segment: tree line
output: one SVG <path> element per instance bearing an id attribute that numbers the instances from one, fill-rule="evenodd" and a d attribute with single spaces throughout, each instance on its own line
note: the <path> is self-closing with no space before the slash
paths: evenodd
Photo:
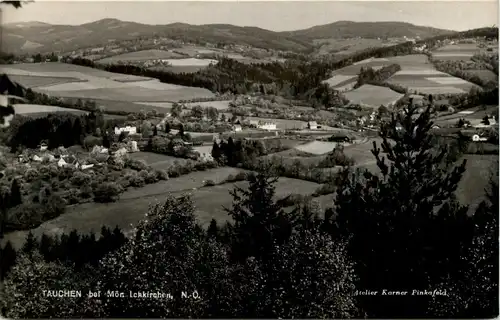
<path id="1" fill-rule="evenodd" d="M 50 114 L 44 117 L 36 118 L 31 118 L 17 115 L 9 128 L 9 132 L 6 138 L 7 144 L 11 147 L 11 151 L 15 152 L 21 147 L 35 149 L 42 143 L 46 143 L 49 149 L 53 149 L 60 146 L 69 147 L 75 145 L 85 145 L 89 147 L 90 140 L 87 137 L 101 137 L 102 142 L 109 148 L 112 141 L 114 141 L 114 127 L 123 124 L 123 119 L 104 119 L 104 115 L 101 111 L 97 110 L 84 115 L 77 115 L 63 112 L 54 114 Z"/>
<path id="2" fill-rule="evenodd" d="M 103 226 L 98 239 L 93 231 L 89 234 L 79 234 L 75 229 L 68 234 L 56 235 L 52 236 L 44 233 L 37 239 L 31 231 L 27 235 L 26 239 L 22 247 L 17 251 L 9 240 L 1 249 L 0 247 L 1 275 L 3 281 L 11 269 L 16 263 L 16 259 L 18 255 L 29 255 L 36 251 L 41 254 L 45 262 L 55 262 L 72 264 L 76 270 L 80 270 L 88 264 L 94 267 L 98 266 L 99 260 L 107 254 L 121 247 L 127 240 L 120 228 L 116 227 L 113 229 Z"/>

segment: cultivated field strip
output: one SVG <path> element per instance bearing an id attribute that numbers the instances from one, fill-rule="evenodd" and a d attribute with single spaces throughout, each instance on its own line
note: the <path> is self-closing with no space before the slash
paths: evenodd
<path id="1" fill-rule="evenodd" d="M 198 98 L 210 98 L 215 95 L 207 89 L 162 83 L 156 79 L 140 77 L 121 77 L 121 75 L 89 68 L 59 63 L 48 63 L 44 64 L 32 64 L 35 66 L 28 66 L 28 64 L 21 64 L 5 68 L 5 72 L 10 75 L 16 75 L 24 78 L 25 82 L 32 81 L 44 82 L 39 78 L 48 77 L 47 81 L 54 81 L 53 78 L 67 79 L 65 84 L 60 81 L 54 83 L 46 81 L 45 85 L 33 87 L 38 91 L 51 96 L 71 98 L 93 99 L 106 101 L 145 102 L 173 102 Z M 32 79 L 28 77 L 37 77 Z M 123 81 L 115 81 L 119 79 Z"/>
<path id="2" fill-rule="evenodd" d="M 369 85 L 364 85 L 354 90 L 346 93 L 345 94 L 346 97 L 351 103 L 367 105 L 375 107 L 379 107 L 381 105 L 387 105 L 392 104 L 399 100 L 403 95 L 392 90 L 388 88 L 384 87 Z"/>

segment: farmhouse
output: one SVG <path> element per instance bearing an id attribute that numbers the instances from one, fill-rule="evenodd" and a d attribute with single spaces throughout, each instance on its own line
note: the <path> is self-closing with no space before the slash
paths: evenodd
<path id="1" fill-rule="evenodd" d="M 125 126 L 127 127 L 120 127 L 122 128 L 115 127 L 115 129 L 114 130 L 116 135 L 118 135 L 122 133 L 122 132 L 126 132 L 130 134 L 137 134 L 137 128 L 135 127 L 129 126 Z"/>
<path id="2" fill-rule="evenodd" d="M 232 129 L 234 132 L 238 132 L 242 131 L 242 129 L 241 125 L 237 124 L 238 125 L 234 125 L 232 128 Z"/>
<path id="3" fill-rule="evenodd" d="M 309 121 L 307 124 L 307 128 L 311 130 L 314 130 L 318 129 L 318 126 L 316 121 Z"/>
<path id="4" fill-rule="evenodd" d="M 276 124 L 277 123 L 262 121 L 257 125 L 257 128 L 265 130 L 275 130 L 277 129 Z"/>

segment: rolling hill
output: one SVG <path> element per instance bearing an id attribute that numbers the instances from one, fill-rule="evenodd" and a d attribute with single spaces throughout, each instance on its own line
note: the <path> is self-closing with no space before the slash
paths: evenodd
<path id="1" fill-rule="evenodd" d="M 359 37 L 370 39 L 387 37 L 385 38 L 410 37 L 417 37 L 426 38 L 455 32 L 456 31 L 445 30 L 422 26 L 417 26 L 409 23 L 401 22 L 365 22 L 339 21 L 329 24 L 316 26 L 306 29 L 280 33 L 284 36 L 296 39 L 309 40 L 334 38 L 332 39 L 353 38 Z"/>
<path id="2" fill-rule="evenodd" d="M 286 50 L 298 52 L 311 50 L 313 39 L 360 37 L 365 38 L 414 36 L 418 35 L 423 38 L 451 32 L 450 31 L 412 25 L 407 23 L 395 22 L 351 22 L 343 21 L 296 31 L 286 32 L 276 32 L 256 27 L 245 27 L 223 24 L 195 25 L 176 23 L 165 25 L 152 25 L 123 21 L 115 19 L 104 19 L 80 25 L 54 25 L 37 22 L 12 23 L 4 25 L 3 39 L 4 51 L 12 53 L 20 53 L 69 51 L 81 48 L 94 47 L 106 44 L 114 40 L 119 41 L 136 39 L 140 37 L 147 37 L 158 36 L 187 41 L 187 42 L 202 41 L 214 43 L 231 43 L 278 50 Z"/>

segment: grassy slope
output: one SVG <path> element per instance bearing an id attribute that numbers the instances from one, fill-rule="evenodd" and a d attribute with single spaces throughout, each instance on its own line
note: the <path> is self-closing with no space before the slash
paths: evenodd
<path id="1" fill-rule="evenodd" d="M 82 232 L 99 231 L 102 225 L 107 225 L 113 227 L 117 225 L 125 231 L 131 231 L 131 224 L 135 224 L 143 218 L 150 205 L 161 201 L 169 193 L 176 195 L 188 192 L 192 194 L 196 209 L 196 213 L 200 222 L 205 226 L 214 218 L 221 222 L 228 220 L 229 216 L 223 211 L 223 206 L 230 207 L 232 199 L 228 192 L 233 188 L 234 183 L 220 185 L 193 190 L 202 186 L 202 181 L 210 179 L 219 182 L 224 179 L 230 174 L 235 174 L 242 170 L 230 168 L 220 168 L 202 172 L 195 172 L 184 176 L 141 188 L 128 191 L 123 194 L 119 202 L 107 204 L 88 203 L 69 207 L 66 213 L 55 219 L 44 223 L 33 231 L 35 235 L 40 236 L 43 232 L 52 233 L 68 232 L 75 228 Z M 276 185 L 277 191 L 277 197 L 282 197 L 291 193 L 301 193 L 308 194 L 313 192 L 319 185 L 315 183 L 281 177 Z M 18 231 L 6 235 L 4 241 L 11 240 L 16 247 L 22 245 L 28 231 Z M 246 182 L 237 182 L 239 186 L 244 186 Z"/>

